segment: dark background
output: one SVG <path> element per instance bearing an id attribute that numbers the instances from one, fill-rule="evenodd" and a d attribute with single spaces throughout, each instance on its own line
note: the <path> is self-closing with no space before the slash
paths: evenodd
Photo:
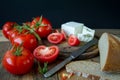
<path id="1" fill-rule="evenodd" d="M 31 21 L 33 17 L 40 16 L 42 15 L 47 18 L 51 21 L 54 28 L 60 28 L 63 23 L 70 21 L 74 21 L 78 22 L 83 23 L 87 26 L 91 28 L 120 28 L 120 5 L 119 0 L 3 0 L 1 1 L 0 2 L 0 28 L 2 28 L 2 25 L 7 21 L 14 21 L 20 24 L 27 21 Z"/>

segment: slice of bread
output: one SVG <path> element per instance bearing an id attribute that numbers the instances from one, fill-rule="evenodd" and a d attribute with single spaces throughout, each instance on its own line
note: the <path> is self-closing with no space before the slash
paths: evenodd
<path id="1" fill-rule="evenodd" d="M 96 62 L 88 61 L 74 61 L 66 65 L 66 71 L 71 73 L 78 74 L 76 75 L 81 76 L 87 78 L 89 80 L 120 80 L 120 74 L 116 73 L 106 73 L 101 71 L 100 68 L 100 64 Z"/>
<path id="2" fill-rule="evenodd" d="M 100 38 L 98 44 L 99 51 L 100 53 L 100 59 L 101 69 L 102 71 L 111 72 L 120 72 L 120 38 L 114 35 L 112 35 L 108 33 L 103 33 Z"/>

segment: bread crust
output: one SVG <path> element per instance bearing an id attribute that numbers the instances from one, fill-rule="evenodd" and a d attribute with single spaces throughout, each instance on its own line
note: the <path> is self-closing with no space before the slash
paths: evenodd
<path id="1" fill-rule="evenodd" d="M 102 71 L 111 72 L 120 72 L 120 41 L 118 39 L 120 38 L 116 38 L 112 35 L 108 33 L 107 32 L 108 37 L 109 47 L 108 49 L 110 50 L 108 50 L 106 62 L 103 68 L 102 67 Z"/>

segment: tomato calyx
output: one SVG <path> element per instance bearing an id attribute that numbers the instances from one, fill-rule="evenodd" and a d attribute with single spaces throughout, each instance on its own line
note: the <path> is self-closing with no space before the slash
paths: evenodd
<path id="1" fill-rule="evenodd" d="M 17 25 L 13 27 L 16 29 L 17 32 L 18 30 L 19 34 L 22 33 L 23 29 L 23 27 L 19 25 Z"/>
<path id="2" fill-rule="evenodd" d="M 48 25 L 46 24 L 42 24 L 43 17 L 41 15 L 39 19 L 38 22 L 36 18 L 35 21 L 36 21 L 35 28 L 38 29 L 39 27 L 43 27 Z"/>
<path id="3" fill-rule="evenodd" d="M 47 72 L 48 70 L 48 64 L 49 63 L 45 62 L 43 68 L 41 67 L 39 61 L 38 63 L 38 72 L 41 74 L 43 74 Z"/>
<path id="4" fill-rule="evenodd" d="M 37 23 L 37 19 L 36 22 L 35 27 L 38 29 L 42 22 L 42 15 Z"/>
<path id="5" fill-rule="evenodd" d="M 13 50 L 14 50 L 13 54 L 16 56 L 21 56 L 22 54 L 21 55 L 23 48 L 21 46 L 21 45 L 17 47 L 15 46 L 13 46 Z"/>

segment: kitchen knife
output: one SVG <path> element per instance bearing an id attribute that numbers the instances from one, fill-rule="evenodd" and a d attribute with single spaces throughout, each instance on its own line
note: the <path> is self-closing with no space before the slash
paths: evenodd
<path id="1" fill-rule="evenodd" d="M 78 49 L 77 50 L 72 52 L 70 56 L 60 63 L 54 67 L 44 74 L 44 77 L 49 77 L 59 70 L 63 67 L 68 63 L 79 56 L 80 55 L 84 53 L 85 51 L 86 50 L 90 47 L 96 44 L 98 41 L 95 37 L 94 39 L 87 43 L 83 46 L 82 46 Z"/>

